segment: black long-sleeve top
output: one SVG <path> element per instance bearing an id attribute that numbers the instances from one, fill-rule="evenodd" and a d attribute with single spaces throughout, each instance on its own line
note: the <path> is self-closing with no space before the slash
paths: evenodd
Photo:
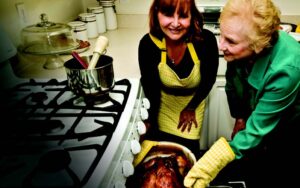
<path id="1" fill-rule="evenodd" d="M 149 119 L 151 123 L 157 124 L 158 111 L 160 104 L 160 94 L 162 87 L 162 83 L 161 83 L 158 69 L 158 65 L 161 60 L 161 51 L 150 38 L 149 34 L 145 34 L 140 41 L 138 51 L 138 57 L 141 76 L 141 83 L 146 96 L 149 100 L 151 106 L 149 110 Z M 203 41 L 192 41 L 193 44 L 201 65 L 200 68 L 201 76 L 201 80 L 199 86 L 196 90 L 195 95 L 186 108 L 195 109 L 208 95 L 212 87 L 216 80 L 217 71 L 219 63 L 219 56 L 217 42 L 215 37 L 213 33 L 208 30 L 203 29 Z M 170 60 L 167 60 L 168 65 L 175 71 L 180 78 L 188 76 L 192 69 L 194 63 L 187 48 L 182 61 L 176 67 L 171 65 Z"/>

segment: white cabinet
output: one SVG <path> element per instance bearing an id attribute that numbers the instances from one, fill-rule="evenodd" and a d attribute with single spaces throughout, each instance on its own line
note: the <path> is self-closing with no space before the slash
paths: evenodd
<path id="1" fill-rule="evenodd" d="M 230 140 L 230 139 L 234 124 L 234 119 L 231 117 L 227 101 L 227 97 L 225 91 L 225 85 L 226 81 L 225 79 L 226 63 L 224 59 L 220 57 L 220 62 L 217 79 L 216 82 L 213 87 L 208 98 L 208 111 L 207 116 L 208 116 L 207 120 L 208 125 L 207 130 L 208 128 L 208 134 L 207 138 L 208 146 L 209 148 L 219 137 L 223 136 L 227 139 Z"/>

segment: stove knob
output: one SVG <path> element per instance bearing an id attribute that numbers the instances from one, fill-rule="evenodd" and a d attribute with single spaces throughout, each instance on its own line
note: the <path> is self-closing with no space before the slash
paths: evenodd
<path id="1" fill-rule="evenodd" d="M 151 108 L 150 107 L 150 102 L 147 98 L 143 98 L 142 101 L 142 106 L 147 109 Z"/>
<path id="2" fill-rule="evenodd" d="M 131 141 L 131 150 L 134 155 L 138 154 L 141 150 L 141 146 L 139 142 L 138 141 L 134 139 L 134 140 Z"/>
<path id="3" fill-rule="evenodd" d="M 144 120 L 148 119 L 149 115 L 147 109 L 146 108 L 142 108 L 140 109 L 141 119 Z"/>
<path id="4" fill-rule="evenodd" d="M 138 121 L 137 124 L 137 130 L 139 135 L 144 135 L 146 132 L 146 126 L 144 122 L 140 121 Z"/>
<path id="5" fill-rule="evenodd" d="M 124 162 L 123 160 L 122 166 L 122 170 L 123 174 L 126 178 L 134 174 L 134 167 L 132 163 L 130 161 L 126 160 Z"/>

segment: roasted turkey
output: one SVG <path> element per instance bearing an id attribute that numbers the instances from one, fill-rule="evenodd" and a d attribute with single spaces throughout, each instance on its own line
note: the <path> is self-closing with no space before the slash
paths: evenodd
<path id="1" fill-rule="evenodd" d="M 159 156 L 148 159 L 145 163 L 145 161 L 137 166 L 136 165 L 135 174 L 127 179 L 126 187 L 133 188 L 184 188 L 183 181 L 184 177 L 192 165 L 184 154 L 175 153 L 169 156 L 159 157 Z"/>

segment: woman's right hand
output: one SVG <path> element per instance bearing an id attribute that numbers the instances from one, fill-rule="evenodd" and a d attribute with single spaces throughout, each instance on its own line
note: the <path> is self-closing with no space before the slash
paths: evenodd
<path id="1" fill-rule="evenodd" d="M 246 125 L 246 121 L 245 120 L 241 118 L 237 118 L 235 122 L 234 128 L 231 135 L 231 139 L 233 139 L 237 132 L 238 132 L 245 129 Z"/>
<path id="2" fill-rule="evenodd" d="M 177 129 L 181 129 L 182 133 L 183 132 L 187 129 L 187 132 L 190 132 L 191 129 L 193 124 L 194 124 L 196 129 L 198 126 L 196 119 L 195 112 L 194 110 L 184 109 L 180 114 L 179 123 Z"/>

